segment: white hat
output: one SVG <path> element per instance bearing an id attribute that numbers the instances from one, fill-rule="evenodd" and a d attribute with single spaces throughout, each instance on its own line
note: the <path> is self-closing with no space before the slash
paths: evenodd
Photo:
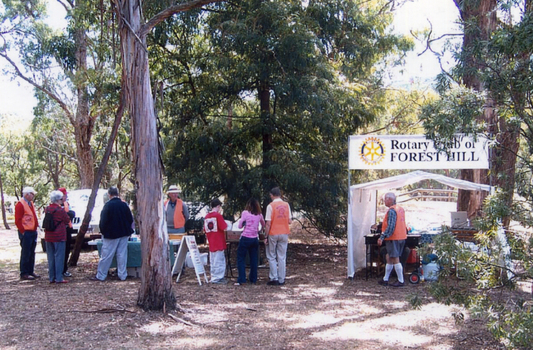
<path id="1" fill-rule="evenodd" d="M 31 193 L 35 195 L 36 193 L 36 192 L 33 187 L 24 187 L 22 191 L 22 195 L 24 195 L 28 193 Z"/>
<path id="2" fill-rule="evenodd" d="M 181 193 L 182 191 L 181 192 L 181 187 L 176 185 L 171 185 L 167 191 L 167 194 L 174 193 Z"/>

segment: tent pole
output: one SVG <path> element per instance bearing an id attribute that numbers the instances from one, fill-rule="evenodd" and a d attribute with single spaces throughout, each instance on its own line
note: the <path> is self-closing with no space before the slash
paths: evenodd
<path id="1" fill-rule="evenodd" d="M 347 244 L 348 248 L 347 257 L 347 277 L 351 279 L 353 278 L 355 274 L 353 252 L 354 254 L 353 243 L 352 223 L 351 202 L 351 176 L 350 165 L 348 161 L 348 192 L 347 196 L 348 204 L 347 227 Z M 348 153 L 350 153 L 350 138 L 348 138 Z"/>

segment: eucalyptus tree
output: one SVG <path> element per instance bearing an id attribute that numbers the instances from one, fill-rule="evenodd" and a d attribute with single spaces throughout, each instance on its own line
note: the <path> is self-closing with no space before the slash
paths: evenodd
<path id="1" fill-rule="evenodd" d="M 146 39 L 151 30 L 160 23 L 177 13 L 201 7 L 220 0 L 198 0 L 169 6 L 165 3 L 151 3 L 153 7 L 143 8 L 146 3 L 139 0 L 115 0 L 115 4 L 119 27 L 122 65 L 122 89 L 125 102 L 124 106 L 130 115 L 133 146 L 134 177 L 137 207 L 138 229 L 141 236 L 142 266 L 141 285 L 137 302 L 145 309 L 175 309 L 175 297 L 172 290 L 168 251 L 168 237 L 163 213 L 162 166 L 158 131 L 150 78 L 149 61 Z M 155 14 L 146 21 L 144 15 L 150 8 Z"/>
<path id="2" fill-rule="evenodd" d="M 63 117 L 62 111 L 55 114 L 52 112 L 45 115 L 39 114 L 34 117 L 28 135 L 30 160 L 41 168 L 45 179 L 43 179 L 44 184 L 48 184 L 51 190 L 62 187 L 71 188 L 78 185 L 77 177 L 76 156 L 74 145 L 74 137 L 69 124 Z"/>
<path id="3" fill-rule="evenodd" d="M 437 87 L 443 98 L 444 103 L 439 102 L 427 108 L 423 116 L 429 134 L 433 137 L 445 139 L 457 132 L 485 135 L 492 142 L 491 151 L 490 172 L 486 171 L 463 170 L 460 175 L 467 180 L 483 183 L 489 183 L 502 189 L 510 208 L 515 187 L 515 174 L 520 135 L 521 123 L 528 120 L 528 80 L 529 48 L 522 38 L 522 31 L 526 31 L 531 10 L 530 1 L 500 0 L 454 0 L 460 11 L 462 28 L 464 33 L 462 45 L 456 56 L 458 64 L 450 74 L 442 74 Z M 458 202 L 458 210 L 467 210 L 470 216 L 475 216 L 481 212 L 483 198 L 479 194 L 462 191 Z M 456 124 L 444 117 L 452 112 L 458 117 Z M 510 8 L 518 9 L 519 4 L 522 10 L 520 18 L 514 17 L 515 11 L 511 12 Z M 476 107 L 472 96 L 478 93 L 477 102 L 482 104 L 483 108 Z M 508 226 L 510 217 L 506 215 L 503 219 L 504 227 Z M 472 94 L 464 89 L 455 87 L 460 84 L 472 90 Z M 457 109 L 449 110 L 451 100 Z"/>
<path id="4" fill-rule="evenodd" d="M 325 234 L 344 235 L 341 217 L 345 210 L 348 136 L 367 123 L 378 118 L 383 108 L 380 75 L 375 66 L 389 55 L 398 54 L 411 47 L 411 42 L 386 31 L 392 19 L 392 2 L 384 1 L 246 1 L 223 3 L 217 10 L 206 14 L 187 13 L 174 18 L 153 34 L 151 48 L 162 59 L 152 62 L 156 78 L 163 86 L 165 104 L 162 113 L 162 128 L 165 139 L 165 160 L 169 179 L 181 183 L 186 194 L 198 196 L 203 201 L 222 195 L 226 196 L 225 213 L 230 215 L 242 209 L 249 196 L 261 198 L 265 207 L 269 188 L 279 185 L 296 210 L 301 211 Z"/>
<path id="5" fill-rule="evenodd" d="M 90 188 L 94 183 L 95 157 L 91 143 L 95 126 L 100 118 L 106 118 L 114 110 L 118 100 L 117 93 L 119 85 L 114 67 L 113 49 L 116 44 L 115 35 L 107 24 L 113 20 L 113 11 L 102 2 L 95 7 L 93 2 L 88 0 L 68 1 L 57 0 L 63 6 L 67 19 L 67 27 L 65 31 L 55 30 L 46 24 L 43 19 L 46 13 L 46 1 L 32 1 L 10 0 L 3 3 L 3 11 L 0 15 L 2 28 L 0 50 L 0 55 L 11 67 L 9 73 L 33 86 L 41 103 L 58 106 L 63 114 L 63 118 L 71 123 L 74 136 L 79 180 L 79 188 Z"/>
<path id="6" fill-rule="evenodd" d="M 471 44 L 462 48 L 457 72 L 459 77 L 473 76 L 477 82 L 471 89 L 457 87 L 448 79 L 442 79 L 439 85 L 442 96 L 441 100 L 424 108 L 427 129 L 439 137 L 445 138 L 458 130 L 472 134 L 485 134 L 493 142 L 490 177 L 493 185 L 498 187 L 497 193 L 486 200 L 483 218 L 476 223 L 482 232 L 478 235 L 479 249 L 476 253 L 467 250 L 461 251 L 452 240 L 436 246 L 439 256 L 447 258 L 442 261 L 447 273 L 458 264 L 463 267 L 462 276 L 477 285 L 477 289 L 459 289 L 448 279 L 444 279 L 434 288 L 435 294 L 447 302 L 465 303 L 477 316 L 485 317 L 493 334 L 504 342 L 510 348 L 530 348 L 532 340 L 531 331 L 533 324 L 529 307 L 520 299 L 511 298 L 505 303 L 493 299 L 495 288 L 500 294 L 504 287 L 514 288 L 518 283 L 531 283 L 533 278 L 531 229 L 533 225 L 531 210 L 533 203 L 533 123 L 531 92 L 533 88 L 533 45 L 530 37 L 533 27 L 533 4 L 530 0 L 518 1 L 465 1 L 461 5 L 480 8 L 488 3 L 489 13 L 479 14 L 481 18 L 465 23 L 469 31 L 479 34 L 473 35 Z M 506 256 L 512 260 L 512 264 L 500 259 L 500 242 L 494 239 L 502 221 L 510 251 Z M 492 21 L 489 29 L 483 26 L 488 20 Z"/>

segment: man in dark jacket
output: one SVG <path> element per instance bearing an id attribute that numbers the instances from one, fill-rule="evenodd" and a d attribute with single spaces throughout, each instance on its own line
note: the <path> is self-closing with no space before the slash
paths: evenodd
<path id="1" fill-rule="evenodd" d="M 97 281 L 103 281 L 107 278 L 108 271 L 116 253 L 117 267 L 117 273 L 120 280 L 125 280 L 127 276 L 127 265 L 128 243 L 129 236 L 133 233 L 132 225 L 133 223 L 133 217 L 129 206 L 119 198 L 119 193 L 117 187 L 112 187 L 107 191 L 110 199 L 104 206 L 101 213 L 99 226 L 103 237 L 102 240 L 101 257 L 99 262 L 96 276 L 90 279 Z"/>

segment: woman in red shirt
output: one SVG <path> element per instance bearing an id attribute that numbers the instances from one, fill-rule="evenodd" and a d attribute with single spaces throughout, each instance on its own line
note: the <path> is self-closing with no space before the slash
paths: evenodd
<path id="1" fill-rule="evenodd" d="M 68 283 L 63 278 L 64 259 L 67 235 L 67 231 L 66 228 L 70 221 L 68 214 L 62 209 L 63 195 L 62 191 L 52 191 L 50 195 L 50 200 L 51 204 L 45 209 L 45 213 L 51 213 L 53 217 L 53 221 L 55 225 L 55 230 L 51 231 L 45 230 L 45 236 L 49 275 L 49 279 L 50 283 Z"/>

